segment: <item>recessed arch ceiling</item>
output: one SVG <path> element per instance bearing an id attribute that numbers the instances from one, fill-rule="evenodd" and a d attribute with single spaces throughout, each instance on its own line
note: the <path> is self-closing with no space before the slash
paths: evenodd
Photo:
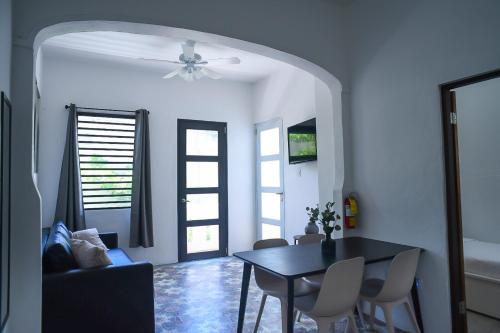
<path id="1" fill-rule="evenodd" d="M 181 51 L 181 45 L 186 39 L 158 36 L 144 35 L 121 32 L 100 31 L 98 32 L 82 32 L 65 34 L 50 38 L 43 43 L 43 49 L 50 54 L 85 57 L 115 61 L 133 66 L 137 66 L 158 72 L 159 77 L 174 69 L 178 68 L 178 65 L 145 61 L 139 58 L 150 58 L 172 60 L 177 60 Z M 227 57 L 237 57 L 241 59 L 241 63 L 237 65 L 218 66 L 213 68 L 218 72 L 222 74 L 224 79 L 234 80 L 246 82 L 256 82 L 278 71 L 296 68 L 286 63 L 256 54 L 220 45 L 197 42 L 194 50 L 205 59 Z"/>

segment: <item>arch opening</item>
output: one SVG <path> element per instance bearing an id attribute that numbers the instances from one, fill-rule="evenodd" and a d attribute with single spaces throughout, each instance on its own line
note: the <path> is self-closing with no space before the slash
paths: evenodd
<path id="1" fill-rule="evenodd" d="M 313 63 L 299 57 L 265 46 L 241 40 L 203 32 L 163 26 L 125 22 L 103 21 L 82 21 L 80 22 L 67 22 L 45 28 L 36 35 L 34 46 L 34 66 L 36 70 L 38 52 L 44 42 L 53 37 L 70 33 L 106 31 L 111 32 L 123 32 L 132 34 L 194 40 L 203 43 L 220 45 L 270 58 L 287 64 L 306 72 L 316 78 L 315 84 L 319 90 L 327 90 L 328 94 L 315 97 L 323 100 L 324 105 L 329 105 L 317 114 L 318 122 L 318 180 L 319 200 L 320 206 L 332 200 L 340 204 L 342 203 L 342 192 L 344 177 L 343 137 L 342 126 L 342 106 L 341 97 L 342 87 L 340 82 L 330 73 Z M 337 206 L 337 211 L 342 212 L 341 206 Z"/>

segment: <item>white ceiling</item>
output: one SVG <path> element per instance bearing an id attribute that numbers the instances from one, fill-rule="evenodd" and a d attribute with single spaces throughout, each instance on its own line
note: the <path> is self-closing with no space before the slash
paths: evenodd
<path id="1" fill-rule="evenodd" d="M 87 57 L 97 59 L 105 59 L 125 63 L 131 66 L 137 66 L 156 71 L 162 76 L 172 70 L 176 69 L 179 65 L 146 61 L 139 58 L 149 58 L 173 60 L 177 60 L 181 52 L 181 44 L 187 40 L 167 37 L 134 34 L 119 32 L 80 32 L 61 35 L 48 39 L 42 47 L 50 53 L 55 53 Z M 234 80 L 246 82 L 255 82 L 277 71 L 293 68 L 290 65 L 270 58 L 223 46 L 203 43 L 196 43 L 195 52 L 200 54 L 205 59 L 228 57 L 237 57 L 241 59 L 241 63 L 237 65 L 223 65 L 209 67 L 222 74 L 224 79 Z"/>

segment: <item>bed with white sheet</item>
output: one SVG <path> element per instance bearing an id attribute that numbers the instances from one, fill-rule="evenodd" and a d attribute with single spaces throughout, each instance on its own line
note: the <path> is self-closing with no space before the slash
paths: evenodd
<path id="1" fill-rule="evenodd" d="M 496 243 L 486 242 L 468 238 L 464 238 L 463 246 L 466 295 L 467 309 L 482 313 L 493 317 L 500 318 L 500 244 Z"/>

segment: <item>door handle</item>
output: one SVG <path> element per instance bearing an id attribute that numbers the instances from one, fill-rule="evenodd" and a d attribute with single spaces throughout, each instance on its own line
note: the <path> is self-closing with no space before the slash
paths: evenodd
<path id="1" fill-rule="evenodd" d="M 184 198 L 182 198 L 181 201 L 183 203 L 189 203 L 190 201 Z"/>

